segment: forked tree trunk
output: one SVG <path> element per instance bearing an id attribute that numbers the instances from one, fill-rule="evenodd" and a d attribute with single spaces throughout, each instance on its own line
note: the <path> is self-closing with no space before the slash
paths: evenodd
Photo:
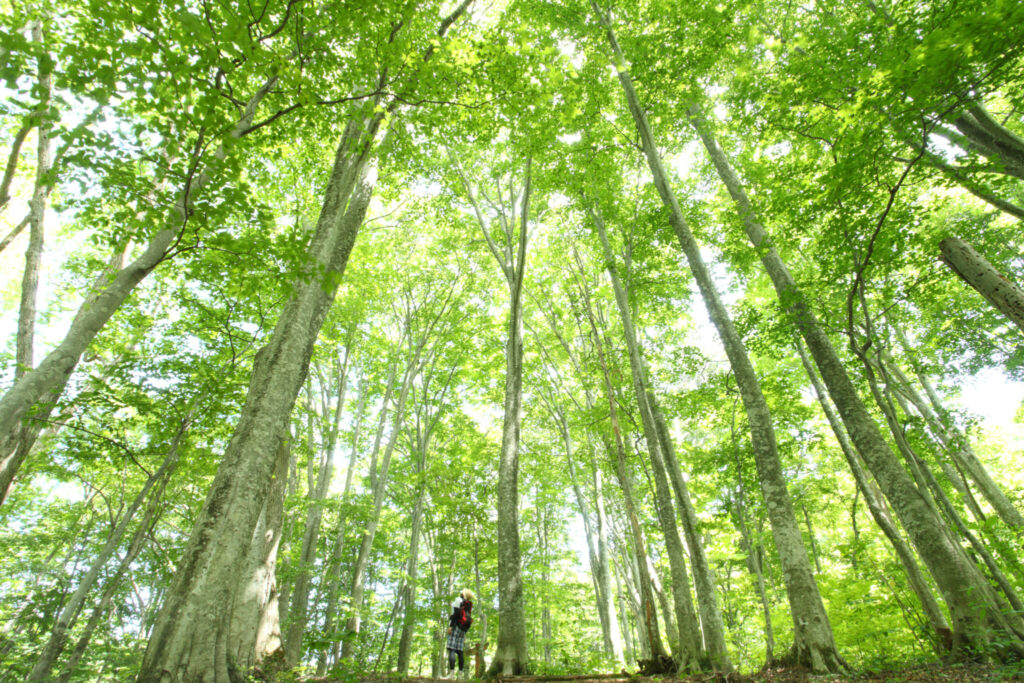
<path id="1" fill-rule="evenodd" d="M 497 517 L 499 612 L 500 627 L 495 655 L 488 670 L 488 676 L 526 674 L 529 670 L 519 534 L 518 466 L 521 418 L 523 341 L 522 298 L 528 234 L 531 185 L 531 161 L 527 157 L 516 230 L 516 197 L 510 194 L 507 203 L 496 215 L 503 234 L 503 244 L 499 245 L 492 235 L 493 227 L 481 210 L 474 188 L 460 166 L 456 166 L 484 237 L 505 278 L 509 291 L 509 314 L 506 329 L 506 360 L 503 422 L 497 491 Z M 498 202 L 504 202 L 499 186 Z"/>
<path id="2" fill-rule="evenodd" d="M 299 390 L 302 386 L 317 337 L 337 289 L 369 203 L 375 172 L 367 179 L 365 171 L 384 112 L 350 120 L 339 145 L 315 233 L 307 250 L 307 273 L 296 279 L 294 288 L 267 343 L 257 355 L 245 404 L 157 619 L 140 668 L 138 683 L 180 680 L 212 683 L 229 679 L 228 635 L 235 584 L 244 564 L 255 526 L 268 494 L 279 447 Z M 364 105 L 369 112 L 378 103 L 371 101 Z"/>
<path id="3" fill-rule="evenodd" d="M 778 456 L 771 414 L 745 347 L 716 289 L 711 275 L 703 261 L 699 247 L 684 217 L 661 160 L 654 137 L 608 17 L 592 0 L 592 7 L 604 26 L 613 55 L 615 67 L 642 142 L 655 185 L 669 214 L 669 219 L 696 281 L 709 315 L 721 339 L 737 381 L 748 419 L 762 493 L 766 503 L 786 586 L 794 628 L 793 661 L 819 673 L 840 671 L 846 667 L 837 650 L 829 621 L 808 559 Z"/>
<path id="4" fill-rule="evenodd" d="M 1019 615 L 1001 615 L 995 592 L 958 545 L 951 541 L 942 522 L 894 455 L 865 406 L 824 330 L 811 310 L 755 213 L 740 182 L 699 109 L 691 109 L 691 122 L 697 129 L 721 178 L 736 203 L 749 239 L 759 254 L 784 308 L 804 338 L 854 446 L 865 460 L 942 592 L 952 617 L 954 654 L 967 658 L 971 652 L 992 649 L 998 658 L 1018 658 L 1024 655 L 1024 622 Z"/>

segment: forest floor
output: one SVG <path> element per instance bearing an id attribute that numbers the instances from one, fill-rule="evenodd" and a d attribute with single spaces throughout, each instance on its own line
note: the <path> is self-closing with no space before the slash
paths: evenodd
<path id="1" fill-rule="evenodd" d="M 779 683 L 929 683 L 933 681 L 949 681 L 959 683 L 992 683 L 1006 681 L 1024 681 L 1024 671 L 1021 667 L 1007 668 L 997 668 L 982 664 L 952 665 L 940 665 L 936 664 L 899 669 L 838 675 L 813 675 L 803 669 L 768 669 L 749 674 L 716 675 L 712 674 L 696 675 L 684 678 L 664 677 L 651 677 L 624 675 L 533 676 L 499 677 L 494 683 Z M 376 676 L 358 678 L 359 683 L 438 683 L 439 679 L 425 678 L 403 678 Z M 302 678 L 303 683 L 352 683 L 352 679 L 328 678 Z"/>

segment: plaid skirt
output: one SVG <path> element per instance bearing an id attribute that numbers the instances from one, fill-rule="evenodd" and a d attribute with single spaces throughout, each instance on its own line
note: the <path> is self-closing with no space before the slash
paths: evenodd
<path id="1" fill-rule="evenodd" d="M 453 626 L 447 640 L 447 648 L 452 650 L 463 651 L 465 638 L 467 631 L 464 631 L 457 626 Z"/>

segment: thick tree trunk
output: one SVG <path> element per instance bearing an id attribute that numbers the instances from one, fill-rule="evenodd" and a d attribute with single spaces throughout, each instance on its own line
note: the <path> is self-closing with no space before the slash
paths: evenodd
<path id="1" fill-rule="evenodd" d="M 289 466 L 291 459 L 290 439 L 286 436 L 281 442 L 277 453 L 272 483 L 251 542 L 243 580 L 237 585 L 229 637 L 228 656 L 237 670 L 247 671 L 268 657 L 281 655 L 281 634 L 276 576 L 276 567 L 284 520 L 283 512 Z"/>
<path id="2" fill-rule="evenodd" d="M 766 503 L 787 590 L 794 627 L 793 661 L 820 673 L 838 671 L 846 667 L 837 650 L 831 628 L 810 565 L 779 461 L 771 415 L 745 347 L 722 302 L 669 182 L 650 127 L 608 18 L 592 0 L 592 6 L 605 28 L 614 57 L 615 67 L 640 136 L 656 188 L 670 214 L 670 222 L 685 254 L 711 319 L 721 339 L 737 381 L 747 414 L 762 493 Z"/>
<path id="3" fill-rule="evenodd" d="M 265 347 L 257 355 L 246 403 L 157 619 L 140 668 L 138 682 L 145 683 L 173 680 L 217 683 L 229 681 L 228 634 L 234 585 L 244 564 L 252 534 L 270 488 L 277 452 L 295 401 L 305 377 L 314 344 L 338 286 L 369 202 L 374 180 L 365 178 L 365 170 L 384 111 L 369 118 L 350 121 L 339 145 L 314 236 L 307 252 L 308 273 L 296 280 L 295 287 Z M 371 108 L 377 104 L 372 101 L 363 106 Z"/>
<path id="4" fill-rule="evenodd" d="M 737 205 L 750 241 L 758 252 L 780 300 L 806 342 L 823 380 L 853 443 L 868 465 L 942 592 L 952 615 L 955 654 L 966 657 L 971 652 L 992 646 L 1000 657 L 1018 657 L 1024 654 L 1024 623 L 1019 616 L 1001 614 L 992 588 L 945 531 L 941 521 L 895 457 L 865 406 L 824 330 L 811 310 L 754 212 L 739 180 L 697 107 L 691 109 L 691 121 L 697 129 L 719 174 Z"/>
<path id="5" fill-rule="evenodd" d="M 509 282 L 511 297 L 506 348 L 506 380 L 501 451 L 499 462 L 498 499 L 498 568 L 500 629 L 495 656 L 488 671 L 489 675 L 511 676 L 525 674 L 529 672 L 520 554 L 518 508 L 518 467 L 522 390 L 522 290 L 527 232 L 526 228 L 529 184 L 527 179 L 520 236 L 519 259 L 514 277 Z"/>
<path id="6" fill-rule="evenodd" d="M 957 237 L 948 237 L 939 244 L 943 261 L 960 277 L 969 285 L 979 292 L 990 304 L 1009 318 L 1020 330 L 1024 333 L 1024 289 L 1009 280 L 995 269 L 987 260 L 967 243 Z"/>
<path id="7" fill-rule="evenodd" d="M 871 484 L 860 463 L 860 458 L 853 448 L 839 418 L 829 402 L 824 388 L 803 346 L 798 339 L 796 345 L 805 370 L 813 386 L 819 402 L 853 474 L 859 491 L 864 497 L 872 516 L 894 549 L 906 573 L 912 589 L 917 597 L 934 632 L 933 641 L 936 650 L 941 653 L 949 650 L 952 645 L 952 631 L 927 581 L 918 566 L 915 555 L 903 539 Z"/>

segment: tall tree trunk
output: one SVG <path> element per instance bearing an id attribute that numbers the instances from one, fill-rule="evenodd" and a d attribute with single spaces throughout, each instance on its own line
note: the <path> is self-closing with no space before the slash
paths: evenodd
<path id="1" fill-rule="evenodd" d="M 503 247 L 498 244 L 492 235 L 492 228 L 482 212 L 472 185 L 461 167 L 457 168 L 485 239 L 505 278 L 509 291 L 509 313 L 506 331 L 506 362 L 503 423 L 497 492 L 497 513 L 499 612 L 500 627 L 496 651 L 488 671 L 488 676 L 526 674 L 529 670 L 519 534 L 518 468 L 521 418 L 523 345 L 522 295 L 528 235 L 531 182 L 531 160 L 526 158 L 518 219 L 519 225 L 516 231 L 516 197 L 509 195 L 508 206 L 497 212 L 504 239 Z"/>
<path id="2" fill-rule="evenodd" d="M 45 422 L 64 389 L 80 358 L 94 338 L 142 280 L 164 260 L 191 213 L 195 197 L 210 181 L 209 175 L 202 171 L 191 176 L 178 196 L 162 228 L 154 234 L 138 257 L 119 271 L 103 287 L 102 291 L 84 300 L 64 338 L 37 366 L 26 372 L 0 400 L 0 497 L 6 494 L 31 445 L 22 437 L 19 445 L 20 425 L 27 421 Z M 277 82 L 277 77 L 272 75 L 248 101 L 239 120 L 229 134 L 231 138 L 238 139 L 251 127 L 258 106 Z M 222 159 L 226 157 L 226 147 L 222 146 L 216 156 Z"/>
<path id="3" fill-rule="evenodd" d="M 252 534 L 270 488 L 276 455 L 295 401 L 305 377 L 313 347 L 341 279 L 371 196 L 375 173 L 365 173 L 379 126 L 388 110 L 350 121 L 339 145 L 315 233 L 307 251 L 307 273 L 298 279 L 266 346 L 257 354 L 247 397 L 237 425 L 157 619 L 140 668 L 138 683 L 178 679 L 194 681 L 227 681 L 230 675 L 227 654 L 227 628 L 235 581 L 244 564 Z M 364 104 L 371 112 L 376 100 Z"/>
<path id="4" fill-rule="evenodd" d="M 639 558 L 646 558 L 646 544 L 637 513 L 632 480 L 626 461 L 624 444 L 618 417 L 617 401 L 611 378 L 611 372 L 604 354 L 602 341 L 590 302 L 590 295 L 581 281 L 579 286 L 590 327 L 594 348 L 601 368 L 609 409 L 609 416 L 614 439 L 614 449 L 608 445 L 608 451 L 616 456 L 617 474 L 622 491 L 631 534 L 633 552 L 638 559 L 637 565 L 639 601 L 638 622 L 642 622 L 644 634 L 643 645 L 650 658 L 646 663 L 641 662 L 641 667 L 649 673 L 664 672 L 674 669 L 675 665 L 668 656 L 661 640 L 651 581 L 646 562 Z"/>
<path id="5" fill-rule="evenodd" d="M 301 642 L 306 629 L 308 617 L 308 601 L 311 575 L 320 536 L 323 506 L 334 471 L 334 456 L 347 386 L 350 350 L 347 346 L 343 362 L 337 369 L 338 397 L 332 420 L 326 429 L 326 439 L 322 439 L 322 449 L 316 483 L 309 491 L 307 513 L 297 575 L 294 580 L 289 611 L 289 623 L 284 642 L 285 660 L 291 663 L 298 663 L 301 649 Z M 309 412 L 312 416 L 312 405 Z"/>
<path id="6" fill-rule="evenodd" d="M 917 597 L 934 632 L 932 640 L 937 651 L 941 652 L 948 651 L 952 645 L 952 631 L 927 581 L 918 566 L 915 555 L 902 538 L 860 464 L 860 457 L 853 448 L 839 418 L 829 402 L 825 390 L 802 344 L 797 338 L 796 344 L 803 366 L 810 379 L 819 402 L 854 476 L 859 492 L 863 494 L 872 516 L 892 546 L 904 569 L 911 587 Z"/>
<path id="7" fill-rule="evenodd" d="M 599 572 L 598 581 L 601 587 L 606 609 L 612 660 L 619 665 L 625 664 L 625 656 L 623 651 L 622 636 L 616 612 L 615 601 L 612 590 L 612 575 L 611 560 L 608 550 L 608 519 L 605 511 L 602 470 L 594 459 L 594 446 L 590 444 L 593 472 L 596 515 L 597 521 L 598 559 Z"/>
<path id="8" fill-rule="evenodd" d="M 759 540 L 755 540 L 747 524 L 746 503 L 747 495 L 743 477 L 739 446 L 736 430 L 736 405 L 734 400 L 731 413 L 730 434 L 734 459 L 736 465 L 737 491 L 729 493 L 736 518 L 736 525 L 740 533 L 740 547 L 746 554 L 747 567 L 755 577 L 757 591 L 760 601 L 764 618 L 765 656 L 765 666 L 769 667 L 776 663 L 774 633 L 771 616 L 771 607 L 768 597 L 764 575 L 762 559 L 765 555 Z"/>
<path id="9" fill-rule="evenodd" d="M 674 653 L 680 672 L 693 672 L 701 669 L 702 647 L 699 628 L 690 594 L 690 582 L 687 574 L 683 550 L 674 510 L 664 456 L 665 447 L 661 442 L 653 414 L 654 395 L 649 389 L 650 384 L 637 338 L 627 293 L 618 274 L 618 267 L 608 239 L 606 226 L 598 207 L 591 205 L 589 210 L 600 240 L 605 266 L 612 283 L 630 363 L 632 381 L 655 481 L 658 517 L 662 528 L 671 572 L 674 607 L 678 632 Z"/>
<path id="10" fill-rule="evenodd" d="M 120 546 L 139 509 L 146 503 L 144 517 L 139 529 L 148 529 L 155 515 L 168 480 L 176 467 L 180 454 L 180 446 L 191 420 L 190 414 L 182 423 L 161 466 L 150 476 L 121 517 L 75 590 L 64 605 L 54 625 L 51 635 L 39 656 L 27 680 L 32 681 L 45 681 L 50 679 L 52 669 L 65 646 L 71 630 L 79 616 L 87 598 L 99 580 L 101 574 Z"/>
<path id="11" fill-rule="evenodd" d="M 338 521 L 334 545 L 324 578 L 327 585 L 324 602 L 324 633 L 333 635 L 335 618 L 338 613 L 338 603 L 341 590 L 342 559 L 345 548 L 346 518 L 343 513 Z M 354 474 L 354 466 L 358 456 L 367 391 L 367 382 L 365 374 L 360 384 L 360 395 L 352 438 L 349 461 L 342 497 L 342 501 L 348 501 Z M 386 421 L 387 409 L 397 376 L 397 357 L 389 369 L 388 381 L 380 411 L 378 435 L 374 445 L 374 463 L 376 460 L 376 453 Z M 318 653 L 317 676 L 323 676 L 327 668 L 328 661 L 336 662 L 340 652 L 340 642 L 332 637 L 331 648 L 324 648 Z"/>
<path id="12" fill-rule="evenodd" d="M 697 129 L 721 178 L 736 203 L 749 239 L 758 252 L 785 309 L 804 338 L 823 380 L 855 447 L 865 460 L 942 592 L 952 615 L 955 653 L 962 656 L 994 643 L 993 635 L 1002 640 L 997 647 L 1000 657 L 1018 657 L 1024 654 L 1024 624 L 1020 617 L 1001 615 L 995 593 L 958 546 L 949 539 L 941 521 L 895 457 L 864 404 L 825 332 L 810 308 L 758 219 L 740 182 L 699 109 L 695 107 L 691 111 L 691 122 Z"/>
<path id="13" fill-rule="evenodd" d="M 676 495 L 693 569 L 700 613 L 700 621 L 704 639 L 704 647 L 715 671 L 730 672 L 733 668 L 725 641 L 725 628 L 718 604 L 714 577 L 705 554 L 697 519 L 687 487 L 682 475 L 668 428 L 659 405 L 651 394 L 649 398 L 653 416 L 665 457 L 665 463 Z"/>
<path id="14" fill-rule="evenodd" d="M 35 181 L 29 214 L 29 241 L 25 257 L 25 266 L 22 279 L 14 375 L 16 381 L 33 368 L 33 355 L 37 306 L 38 285 L 44 239 L 44 225 L 48 192 L 48 177 L 51 165 L 50 135 L 53 125 L 50 117 L 53 63 L 45 42 L 43 27 L 41 21 L 32 22 L 32 40 L 40 45 L 37 84 L 39 99 L 37 114 L 37 160 Z M 0 490 L 6 489 L 0 481 Z"/>
<path id="15" fill-rule="evenodd" d="M 406 566 L 406 577 L 405 592 L 403 599 L 405 606 L 405 611 L 398 649 L 396 671 L 402 677 L 408 676 L 409 663 L 412 647 L 412 638 L 415 625 L 415 609 L 416 585 L 418 574 L 418 551 L 427 489 L 424 468 L 425 452 L 421 451 L 420 457 L 418 461 L 417 473 L 421 480 L 418 486 L 417 498 L 411 521 L 412 526 L 408 558 Z"/>
<path id="16" fill-rule="evenodd" d="M 421 360 L 425 345 L 429 339 L 429 331 L 417 340 L 409 337 L 410 352 L 408 358 L 408 363 L 396 403 L 390 434 L 382 455 L 379 473 L 371 466 L 373 506 L 366 528 L 363 533 L 356 562 L 353 571 L 350 591 L 351 601 L 349 608 L 350 612 L 342 645 L 341 658 L 348 659 L 353 657 L 361 623 L 361 610 L 368 562 L 384 501 L 388 481 L 390 460 L 394 451 L 404 418 L 405 406 L 414 379 L 421 369 Z M 405 324 L 405 336 L 411 334 L 411 310 Z"/>
<path id="17" fill-rule="evenodd" d="M 793 661 L 806 666 L 816 673 L 835 672 L 846 667 L 837 650 L 831 627 L 810 565 L 779 461 L 771 415 L 745 347 L 722 302 L 669 182 L 652 133 L 609 19 L 592 0 L 591 4 L 605 28 L 617 73 L 639 133 L 656 188 L 670 214 L 670 221 L 699 288 L 710 318 L 715 326 L 735 374 L 747 414 L 762 493 L 766 503 L 787 590 L 794 627 Z"/>
<path id="18" fill-rule="evenodd" d="M 416 458 L 417 498 L 411 521 L 410 542 L 402 601 L 405 607 L 401 634 L 398 649 L 396 670 L 403 676 L 408 674 L 413 632 L 415 625 L 416 590 L 419 564 L 419 545 L 427 493 L 426 463 L 427 455 L 434 430 L 441 416 L 445 397 L 457 367 L 452 367 L 443 386 L 432 395 L 430 389 L 434 374 L 436 355 L 433 351 L 430 370 L 424 374 L 416 412 L 415 427 L 410 430 L 409 441 L 418 457 Z"/>

